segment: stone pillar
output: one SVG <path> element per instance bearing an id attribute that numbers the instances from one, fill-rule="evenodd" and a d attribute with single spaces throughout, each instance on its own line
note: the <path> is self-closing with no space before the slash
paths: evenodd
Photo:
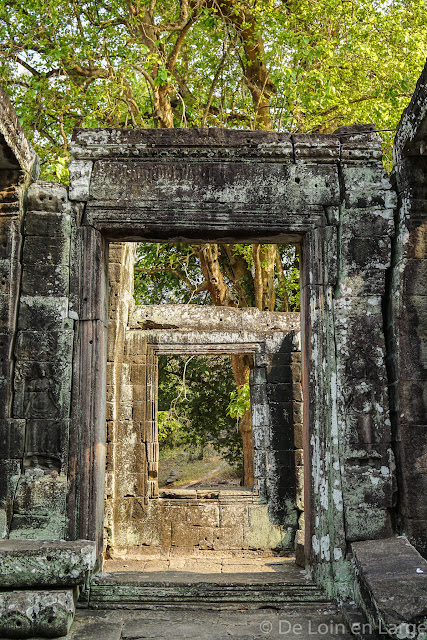
<path id="1" fill-rule="evenodd" d="M 395 194 L 383 167 L 380 141 L 372 126 L 341 127 L 336 133 L 340 143 L 338 161 L 341 206 L 325 207 L 323 224 L 305 234 L 303 247 L 302 307 L 303 311 L 304 356 L 303 378 L 306 396 L 305 424 L 306 450 L 310 452 L 310 459 L 306 461 L 306 502 L 310 508 L 306 540 L 317 577 L 332 594 L 348 595 L 350 565 L 347 557 L 347 541 L 382 537 L 392 533 L 391 511 L 394 504 L 394 460 L 391 444 L 382 299 L 385 294 L 385 274 L 390 265 L 390 252 Z"/>
<path id="2" fill-rule="evenodd" d="M 413 197 L 416 191 L 424 193 L 427 177 L 427 158 L 419 158 L 419 165 L 423 166 L 424 171 L 414 170 L 414 161 L 401 163 L 399 168 L 410 181 L 401 194 L 402 202 L 399 212 L 397 243 L 391 293 L 394 352 L 391 359 L 393 418 L 399 474 L 399 531 L 406 533 L 411 541 L 422 554 L 427 554 L 427 508 L 425 499 L 427 488 L 426 440 L 427 420 L 427 210 L 427 199 Z M 399 175 L 399 180 L 402 187 L 403 176 Z M 408 197 L 409 187 L 413 195 Z"/>
<path id="3" fill-rule="evenodd" d="M 299 336 L 292 331 L 285 334 L 272 334 L 266 337 L 265 352 L 255 354 L 255 367 L 251 372 L 250 380 L 251 384 L 252 425 L 254 442 L 255 474 L 260 494 L 268 503 L 268 511 L 271 522 L 286 527 L 292 541 L 298 525 L 298 514 L 296 506 L 296 447 L 299 443 L 298 438 L 302 425 L 301 357 Z"/>
<path id="4" fill-rule="evenodd" d="M 113 546 L 115 538 L 115 522 L 123 529 L 123 514 L 120 509 L 119 502 L 123 498 L 141 494 L 138 490 L 139 485 L 144 483 L 138 472 L 139 462 L 143 445 L 138 429 L 134 421 L 134 385 L 139 382 L 138 375 L 141 371 L 134 369 L 139 365 L 132 362 L 127 356 L 125 346 L 129 312 L 134 304 L 133 296 L 135 245 L 130 243 L 111 243 L 109 249 L 109 310 L 107 364 L 107 401 L 106 418 L 107 432 L 104 537 L 104 546 Z M 119 509 L 120 515 L 116 517 Z"/>
<path id="5" fill-rule="evenodd" d="M 148 349 L 147 356 L 147 381 L 145 403 L 143 409 L 146 415 L 141 415 L 139 419 L 144 418 L 146 451 L 147 460 L 148 482 L 148 497 L 153 498 L 158 497 L 158 479 L 159 447 L 157 413 L 158 377 L 158 357 L 152 350 Z"/>
<path id="6" fill-rule="evenodd" d="M 15 364 L 13 417 L 25 423 L 25 438 L 23 456 L 23 474 L 20 478 L 14 500 L 14 513 L 10 534 L 10 538 L 56 539 L 63 538 L 65 529 L 71 380 L 72 376 L 73 322 L 68 316 L 70 236 L 71 232 L 71 217 L 66 188 L 61 185 L 40 182 L 32 185 L 29 190 L 24 232 L 22 280 L 18 312 L 18 333 L 15 348 Z"/>
<path id="7" fill-rule="evenodd" d="M 104 505 L 105 447 L 105 397 L 107 332 L 108 318 L 108 246 L 101 233 L 93 227 L 75 227 L 72 238 L 70 314 L 75 320 L 75 334 L 73 360 L 73 376 L 70 437 L 68 510 L 68 536 L 72 539 L 81 538 L 96 541 L 100 552 L 102 548 Z M 76 223 L 79 222 L 79 202 L 72 206 L 76 214 Z"/>
<path id="8" fill-rule="evenodd" d="M 270 435 L 271 417 L 269 403 L 267 395 L 266 372 L 266 362 L 264 357 L 256 354 L 254 358 L 254 366 L 251 370 L 249 379 L 250 387 L 251 418 L 252 434 L 252 438 L 254 450 L 254 488 L 258 495 L 261 502 L 268 503 L 269 494 L 268 487 L 268 454 L 270 443 Z"/>
<path id="9" fill-rule="evenodd" d="M 115 549 L 124 549 L 144 544 L 153 544 L 144 524 L 144 513 L 147 508 L 149 492 L 149 479 L 147 454 L 148 444 L 153 441 L 150 436 L 154 422 L 154 414 L 149 421 L 147 414 L 147 401 L 149 373 L 149 358 L 147 354 L 147 341 L 142 332 L 129 330 L 124 333 L 122 347 L 122 363 L 114 366 L 120 366 L 122 371 L 121 376 L 122 386 L 117 385 L 114 393 L 115 401 L 111 406 L 112 416 L 117 418 L 113 421 L 114 430 L 112 432 L 114 457 L 108 456 L 114 465 L 107 465 L 107 476 L 110 480 L 114 474 L 114 486 L 108 481 L 108 490 L 113 499 L 107 502 L 107 508 L 111 514 L 111 531 L 108 543 Z"/>
<path id="10" fill-rule="evenodd" d="M 19 295 L 21 272 L 21 254 L 22 236 L 21 232 L 22 212 L 20 202 L 19 183 L 24 178 L 18 166 L 0 170 L 0 379 L 0 538 L 7 536 L 11 517 L 13 499 L 21 469 L 24 446 L 25 430 L 25 421 L 12 417 L 12 399 L 14 366 L 13 351 L 17 325 L 17 302 Z"/>
<path id="11" fill-rule="evenodd" d="M 391 238 L 393 234 L 393 209 L 396 197 L 382 163 L 380 138 L 374 131 L 370 133 L 368 128 L 340 129 L 342 154 L 341 169 L 343 197 L 338 240 L 340 260 L 337 287 L 333 302 L 336 334 L 338 432 L 343 470 L 342 492 L 347 541 L 385 538 L 393 533 L 391 511 L 395 504 L 395 463 L 391 443 L 391 429 L 387 380 L 383 305 L 386 275 L 391 261 Z"/>
<path id="12" fill-rule="evenodd" d="M 316 578 L 332 595 L 346 590 L 346 561 L 344 561 L 346 546 L 342 501 L 341 462 L 337 430 L 336 379 L 336 349 L 332 300 L 335 276 L 331 258 L 336 259 L 336 252 L 330 253 L 331 244 L 327 241 L 334 237 L 334 227 L 317 229 L 305 235 L 303 247 L 302 302 L 303 366 L 304 410 L 304 464 L 305 545 L 308 563 L 314 567 Z M 317 265 L 316 270 L 311 267 Z"/>

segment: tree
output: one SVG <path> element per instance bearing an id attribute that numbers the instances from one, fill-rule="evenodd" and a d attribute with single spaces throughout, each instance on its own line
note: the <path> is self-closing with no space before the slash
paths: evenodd
<path id="1" fill-rule="evenodd" d="M 211 356 L 186 357 L 180 356 L 175 357 L 163 356 L 159 358 L 159 411 L 161 415 L 159 422 L 159 432 L 163 426 L 166 431 L 163 444 L 172 447 L 183 444 L 199 450 L 203 455 L 203 449 L 211 442 L 227 461 L 238 469 L 242 471 L 242 442 L 240 434 L 236 427 L 236 419 L 227 413 L 227 406 L 230 400 L 230 396 L 236 389 L 229 357 L 221 355 Z"/>
<path id="2" fill-rule="evenodd" d="M 152 127 L 157 126 L 227 126 L 249 128 L 271 128 L 280 131 L 331 131 L 339 125 L 374 121 L 380 129 L 393 129 L 410 97 L 425 60 L 427 12 L 424 0 L 351 0 L 180 0 L 108 0 L 4 0 L 0 7 L 0 82 L 9 92 L 24 125 L 43 161 L 43 177 L 65 179 L 69 137 L 74 126 Z M 385 150 L 390 151 L 391 132 L 384 132 Z"/>
<path id="3" fill-rule="evenodd" d="M 66 163 L 70 133 L 74 126 L 164 127 L 217 126 L 270 129 L 293 132 L 302 131 L 332 132 L 339 125 L 374 121 L 381 132 L 389 165 L 392 133 L 409 99 L 425 61 L 425 44 L 427 33 L 427 8 L 424 0 L 182 0 L 178 3 L 172 0 L 5 0 L 0 7 L 0 75 L 42 160 L 43 176 L 66 180 Z M 205 287 L 215 305 L 254 305 L 261 309 L 275 309 L 281 270 L 274 245 L 252 245 L 250 260 L 236 245 L 204 245 L 196 249 L 204 279 L 197 286 Z M 247 364 L 234 362 L 236 379 L 243 379 Z M 193 292 L 193 299 L 204 291 Z"/>

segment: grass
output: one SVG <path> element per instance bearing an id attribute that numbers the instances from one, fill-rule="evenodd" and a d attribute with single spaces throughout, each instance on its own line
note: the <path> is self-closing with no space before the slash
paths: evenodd
<path id="1" fill-rule="evenodd" d="M 198 459 L 191 456 L 188 451 L 183 448 L 176 448 L 172 450 L 164 450 L 160 452 L 159 467 L 159 487 L 162 488 L 166 486 L 173 488 L 188 486 L 189 484 L 203 481 L 206 484 L 229 484 L 238 485 L 240 480 L 240 473 L 232 467 L 212 448 L 208 447 L 204 453 L 203 459 Z M 173 469 L 180 474 L 174 483 L 166 485 L 166 481 Z"/>

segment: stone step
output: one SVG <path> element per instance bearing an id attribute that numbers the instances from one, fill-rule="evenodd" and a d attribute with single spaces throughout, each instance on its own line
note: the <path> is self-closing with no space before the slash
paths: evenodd
<path id="1" fill-rule="evenodd" d="M 300 605 L 311 603 L 325 603 L 329 602 L 324 592 L 311 582 L 300 584 L 278 579 L 277 575 L 270 582 L 259 576 L 243 574 L 222 576 L 206 580 L 185 578 L 184 571 L 182 577 L 168 579 L 163 572 L 164 577 L 150 580 L 150 575 L 141 573 L 139 579 L 135 574 L 126 576 L 126 572 L 114 574 L 99 574 L 92 582 L 87 604 L 92 608 L 140 608 L 182 606 L 194 606 L 213 609 L 220 607 L 227 608 L 259 608 L 267 606 L 279 607 L 291 604 Z"/>
<path id="2" fill-rule="evenodd" d="M 16 588 L 73 586 L 85 583 L 88 573 L 93 570 L 96 560 L 96 542 L 85 540 L 68 541 L 60 540 L 25 540 L 5 539 L 0 541 L 0 589 Z"/>

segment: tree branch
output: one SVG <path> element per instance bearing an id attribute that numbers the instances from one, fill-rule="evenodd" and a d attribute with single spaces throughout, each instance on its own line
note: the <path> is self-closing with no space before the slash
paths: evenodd
<path id="1" fill-rule="evenodd" d="M 260 34 L 257 29 L 255 17 L 248 9 L 247 5 L 237 0 L 210 0 L 212 6 L 217 8 L 224 21 L 232 25 L 241 41 L 243 46 L 247 63 L 243 65 L 245 82 L 251 94 L 254 107 L 256 128 L 271 129 L 271 123 L 269 99 L 271 94 L 275 92 L 275 86 L 270 79 L 264 60 L 264 45 Z"/>
<path id="2" fill-rule="evenodd" d="M 162 23 L 153 26 L 157 33 L 166 31 L 175 32 L 183 30 L 189 21 L 189 13 L 190 5 L 189 0 L 180 0 L 181 8 L 179 17 L 176 22 Z M 191 7 L 193 11 L 193 16 L 197 13 L 201 7 L 205 4 L 206 0 L 199 0 Z"/>
<path id="3" fill-rule="evenodd" d="M 39 77 L 43 75 L 30 65 L 24 60 L 23 60 L 17 55 L 14 56 L 15 61 L 30 72 L 33 76 Z"/>
<path id="4" fill-rule="evenodd" d="M 75 75 L 93 79 L 107 79 L 110 77 L 110 73 L 105 69 L 100 68 L 96 68 L 88 69 L 83 67 L 79 64 L 77 62 L 69 61 L 65 67 L 67 74 L 71 77 Z"/>
<path id="5" fill-rule="evenodd" d="M 171 53 L 168 58 L 167 62 L 166 67 L 170 73 L 173 73 L 181 48 L 184 42 L 186 36 L 188 32 L 193 25 L 197 20 L 199 16 L 198 12 L 196 10 L 190 20 L 184 25 L 176 41 Z M 201 4 L 206 0 L 201 0 L 197 5 Z"/>
<path id="6" fill-rule="evenodd" d="M 191 292 L 194 288 L 194 286 L 189 279 L 178 271 L 173 269 L 167 268 L 154 268 L 150 269 L 136 266 L 134 270 L 138 272 L 145 273 L 148 275 L 152 275 L 156 273 L 170 273 L 174 275 L 187 285 Z"/>
<path id="7" fill-rule="evenodd" d="M 262 272 L 260 255 L 261 245 L 259 244 L 253 244 L 253 253 L 255 272 L 254 280 L 255 296 L 255 306 L 260 310 L 262 310 Z"/>
<path id="8" fill-rule="evenodd" d="M 138 65 L 134 64 L 131 66 L 142 75 L 147 81 L 152 89 L 156 88 L 155 87 L 154 80 L 150 74 L 142 67 Z"/>
<path id="9" fill-rule="evenodd" d="M 202 283 L 191 292 L 190 300 L 196 295 L 204 291 L 208 291 L 208 283 L 209 282 L 205 281 Z"/>
<path id="10" fill-rule="evenodd" d="M 211 86 L 209 93 L 207 102 L 202 119 L 201 126 L 202 128 L 205 127 L 206 120 L 209 113 L 214 92 L 221 73 L 223 69 L 228 56 L 230 50 L 233 43 L 231 41 L 227 49 L 224 53 L 221 60 L 214 77 Z"/>

